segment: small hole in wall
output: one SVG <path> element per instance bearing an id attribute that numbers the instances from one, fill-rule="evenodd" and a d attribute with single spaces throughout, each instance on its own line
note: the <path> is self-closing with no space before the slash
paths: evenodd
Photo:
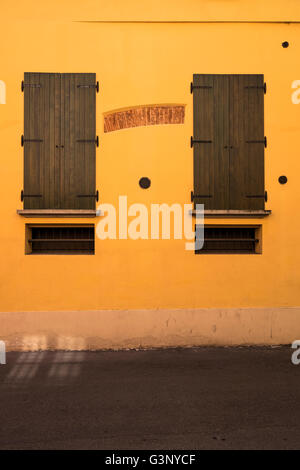
<path id="1" fill-rule="evenodd" d="M 285 48 L 289 47 L 289 42 L 285 41 L 283 42 L 282 43 L 282 47 Z"/>
<path id="2" fill-rule="evenodd" d="M 279 183 L 282 184 L 286 184 L 287 182 L 287 177 L 285 175 L 281 175 L 278 179 Z"/>
<path id="3" fill-rule="evenodd" d="M 140 187 L 144 189 L 148 189 L 150 187 L 151 183 L 150 179 L 147 177 L 142 177 L 139 181 L 139 183 Z"/>

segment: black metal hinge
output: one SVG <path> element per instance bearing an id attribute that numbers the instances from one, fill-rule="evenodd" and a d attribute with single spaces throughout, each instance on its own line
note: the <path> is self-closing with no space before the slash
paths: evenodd
<path id="1" fill-rule="evenodd" d="M 75 196 L 78 197 L 82 198 L 87 197 L 91 197 L 95 198 L 98 203 L 99 199 L 99 193 L 97 189 L 96 194 L 88 195 L 84 195 L 82 194 Z"/>
<path id="2" fill-rule="evenodd" d="M 40 84 L 28 84 L 23 82 L 25 81 L 22 81 L 21 84 L 21 91 L 23 92 L 26 86 L 27 87 L 36 88 L 40 88 L 43 86 Z M 95 88 L 98 94 L 99 90 L 99 82 L 97 81 L 98 82 L 94 85 L 77 85 L 77 88 Z"/>
<path id="3" fill-rule="evenodd" d="M 82 84 L 84 85 L 77 85 L 77 88 L 95 88 L 98 94 L 99 90 L 99 84 L 98 80 L 94 86 L 94 84 L 88 85 Z"/>
<path id="4" fill-rule="evenodd" d="M 191 201 L 193 202 L 195 198 L 212 198 L 212 195 L 202 195 L 194 194 L 192 190 L 191 193 Z"/>
<path id="5" fill-rule="evenodd" d="M 267 146 L 267 137 L 264 137 L 264 140 L 258 140 L 246 141 L 246 143 L 263 143 L 266 148 Z"/>
<path id="6" fill-rule="evenodd" d="M 191 81 L 190 86 L 190 93 L 192 94 L 194 89 L 196 88 L 197 89 L 209 89 L 214 87 L 207 85 L 194 85 Z"/>
<path id="7" fill-rule="evenodd" d="M 267 86 L 265 82 L 263 86 L 258 86 L 252 85 L 254 86 L 250 85 L 252 86 L 245 86 L 245 88 L 252 89 L 262 89 L 264 90 L 264 94 L 266 94 L 267 90 Z"/>
<path id="8" fill-rule="evenodd" d="M 100 137 L 96 136 L 96 139 L 78 139 L 77 142 L 80 143 L 92 143 L 96 144 L 97 147 L 99 147 L 99 138 Z"/>
<path id="9" fill-rule="evenodd" d="M 264 191 L 266 192 L 262 195 L 246 195 L 247 198 L 263 198 L 265 201 L 266 203 L 268 199 L 267 191 Z"/>
<path id="10" fill-rule="evenodd" d="M 25 139 L 23 135 L 21 137 L 21 145 L 23 148 L 24 144 L 24 143 L 29 142 L 43 142 L 43 140 L 41 139 Z"/>
<path id="11" fill-rule="evenodd" d="M 25 87 L 37 88 L 41 88 L 43 86 L 40 84 L 28 84 L 23 82 L 25 81 L 22 81 L 21 84 L 21 91 L 24 92 Z"/>
<path id="12" fill-rule="evenodd" d="M 24 198 L 27 197 L 42 197 L 42 195 L 38 194 L 31 194 L 33 195 L 28 194 L 24 194 L 23 190 L 21 190 L 21 202 L 23 202 Z"/>
<path id="13" fill-rule="evenodd" d="M 191 137 L 190 142 L 191 149 L 193 147 L 194 143 L 212 143 L 212 140 L 201 140 L 193 139 L 192 135 Z"/>

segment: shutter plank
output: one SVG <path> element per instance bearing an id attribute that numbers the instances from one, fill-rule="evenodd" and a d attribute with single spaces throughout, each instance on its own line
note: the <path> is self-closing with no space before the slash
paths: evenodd
<path id="1" fill-rule="evenodd" d="M 264 209 L 264 201 L 263 197 L 248 197 L 251 196 L 264 196 L 264 144 L 251 141 L 264 141 L 264 91 L 263 89 L 264 79 L 263 75 L 232 75 L 230 78 L 230 137 L 233 148 L 230 152 L 230 209 L 251 209 L 255 210 Z"/>
<path id="2" fill-rule="evenodd" d="M 248 104 L 244 97 L 244 89 L 247 83 L 244 75 L 230 75 L 230 143 L 231 147 L 229 154 L 230 164 L 229 162 L 230 174 L 230 209 L 246 209 L 247 202 L 244 196 L 245 190 L 245 176 L 246 178 L 245 166 L 248 160 L 247 156 L 248 148 L 245 142 L 244 114 L 249 112 L 248 109 Z"/>
<path id="3" fill-rule="evenodd" d="M 79 193 L 82 194 L 88 194 L 87 192 L 86 169 L 87 171 L 87 150 L 88 152 L 87 144 L 83 143 L 76 143 L 80 148 L 81 153 L 80 154 L 81 158 L 79 162 L 78 171 L 77 175 L 79 179 L 80 190 Z M 85 103 L 88 96 L 87 89 L 83 88 L 78 88 L 77 91 L 79 95 L 80 119 L 80 133 L 79 140 L 83 140 L 87 139 L 86 118 L 86 108 Z M 86 209 L 88 208 L 88 198 L 78 198 L 79 208 Z M 85 74 L 79 76 L 79 85 L 86 85 L 86 78 Z"/>
<path id="4" fill-rule="evenodd" d="M 69 122 L 65 124 L 68 129 L 68 138 L 66 142 L 69 150 L 67 155 L 69 155 L 68 162 L 68 168 L 69 174 L 67 180 L 67 186 L 68 200 L 67 205 L 73 209 L 77 208 L 76 201 L 77 203 L 76 194 L 75 167 L 75 151 L 76 145 L 75 138 L 76 140 L 75 127 L 75 78 L 74 74 L 67 75 L 69 86 Z"/>
<path id="5" fill-rule="evenodd" d="M 96 92 L 96 88 L 90 88 L 85 90 L 87 96 L 85 102 L 85 118 L 86 134 L 86 138 L 92 140 L 96 138 Z M 96 169 L 96 145 L 93 143 L 88 143 L 84 144 L 86 148 L 85 158 L 86 160 L 86 167 L 85 165 L 86 172 L 86 194 L 96 194 L 96 181 L 95 177 Z M 86 84 L 91 85 L 96 85 L 96 74 L 86 74 Z M 85 198 L 87 201 L 87 209 L 95 209 L 95 198 Z"/>
<path id="6" fill-rule="evenodd" d="M 53 181 L 54 203 L 54 208 L 57 209 L 63 208 L 61 204 L 60 197 L 60 174 L 61 170 L 60 165 L 61 147 L 60 149 L 61 141 L 61 85 L 61 74 L 55 74 L 55 90 L 54 94 L 55 98 L 54 106 L 55 110 L 54 129 L 55 139 L 55 145 L 53 157 L 53 171 L 54 177 Z"/>
<path id="7" fill-rule="evenodd" d="M 45 157 L 44 152 L 45 154 L 45 85 L 42 73 L 38 74 L 38 79 L 41 86 L 39 96 L 40 94 L 39 105 L 37 110 L 38 122 L 37 135 L 44 141 L 39 144 L 39 171 L 38 175 L 39 181 L 39 193 L 43 196 L 37 199 L 38 208 L 43 208 L 44 204 L 45 184 L 45 173 L 44 169 Z"/>
<path id="8" fill-rule="evenodd" d="M 29 85 L 40 85 L 40 73 L 24 73 L 24 82 L 25 86 L 24 91 L 24 173 L 24 209 L 39 209 L 41 206 L 41 198 L 37 197 L 28 197 L 28 195 L 41 195 L 43 188 L 43 182 L 41 179 L 42 168 L 40 164 L 44 142 L 28 142 L 28 140 L 35 139 L 43 139 L 43 134 L 44 120 L 42 115 L 43 105 L 43 92 L 41 87 L 33 87 Z"/>
<path id="9" fill-rule="evenodd" d="M 56 87 L 56 74 L 50 74 L 49 79 L 49 134 L 48 151 L 47 153 L 48 157 L 49 173 L 47 176 L 48 182 L 47 180 L 49 190 L 47 204 L 49 208 L 56 208 L 55 205 L 55 165 L 56 143 L 56 135 L 55 131 L 56 127 L 56 95 L 55 91 Z"/>
<path id="10" fill-rule="evenodd" d="M 29 143 L 25 143 L 26 148 L 29 149 L 30 160 L 30 169 L 29 173 L 30 185 L 31 190 L 27 193 L 34 194 L 39 194 L 39 189 L 37 176 L 38 156 L 38 143 L 31 143 L 27 142 Z M 29 135 L 25 138 L 32 139 L 40 137 L 35 134 L 36 113 L 37 105 L 36 107 L 37 97 L 38 92 L 39 93 L 40 89 L 32 87 L 29 87 L 30 103 L 30 110 L 29 131 Z M 30 202 L 30 208 L 37 208 L 37 197 L 27 197 L 28 202 Z M 32 73 L 30 76 L 30 84 L 37 84 L 36 74 Z"/>
<path id="11" fill-rule="evenodd" d="M 80 74 L 76 74 L 75 77 L 75 142 L 75 161 L 74 174 L 76 191 L 74 196 L 75 198 L 75 207 L 78 209 L 82 208 L 86 209 L 83 203 L 84 201 L 76 196 L 79 194 L 83 194 L 84 190 L 84 176 L 83 172 L 84 154 L 84 149 L 83 145 L 77 142 L 78 139 L 84 139 L 84 134 L 81 105 L 82 99 L 82 93 L 83 89 L 77 88 L 81 83 L 82 78 L 81 78 Z"/>
<path id="12" fill-rule="evenodd" d="M 40 113 L 42 102 L 42 88 L 31 88 L 31 95 L 33 112 L 30 119 L 31 134 L 32 138 L 42 139 L 41 130 Z M 41 148 L 43 145 L 43 143 L 33 142 L 35 143 L 27 143 L 31 147 L 32 161 L 32 166 L 31 173 L 33 187 L 35 188 L 33 194 L 37 194 L 41 195 L 42 191 L 40 179 L 40 168 Z M 32 197 L 32 205 L 36 208 L 40 208 L 40 197 Z M 33 80 L 33 83 L 40 84 L 40 74 L 35 72 L 32 76 Z"/>
<path id="13" fill-rule="evenodd" d="M 64 148 L 62 154 L 62 161 L 63 169 L 60 176 L 61 196 L 61 206 L 65 209 L 74 209 L 78 208 L 76 204 L 76 195 L 77 189 L 75 186 L 75 177 L 76 143 L 75 145 L 76 135 L 76 124 L 78 117 L 76 114 L 76 105 L 75 101 L 76 93 L 76 74 L 62 74 L 62 102 L 64 105 L 64 109 L 62 113 L 61 126 L 61 132 L 63 136 L 64 144 Z"/>
<path id="14" fill-rule="evenodd" d="M 228 209 L 230 208 L 229 203 L 229 149 L 227 148 L 229 144 L 229 75 L 214 75 L 214 134 L 213 153 L 214 173 L 213 182 L 214 186 L 213 191 L 214 196 L 212 200 L 213 208 Z"/>
<path id="15" fill-rule="evenodd" d="M 24 194 L 31 194 L 34 188 L 31 188 L 31 183 L 30 179 L 31 175 L 30 170 L 31 159 L 30 148 L 24 142 Z M 31 104 L 30 97 L 30 88 L 25 86 L 24 89 L 24 138 L 28 138 L 30 134 L 30 102 Z M 24 202 L 24 209 L 32 209 L 31 203 L 31 199 L 25 197 Z M 31 73 L 24 73 L 24 84 L 31 82 Z"/>
<path id="16" fill-rule="evenodd" d="M 229 138 L 229 80 L 227 75 L 218 75 L 198 74 L 194 76 L 193 84 L 194 86 L 193 94 L 194 108 L 194 140 L 209 140 L 212 143 L 194 143 L 194 187 L 195 203 L 201 203 L 205 205 L 205 209 L 229 209 L 229 154 L 228 150 L 224 148 L 228 144 Z"/>
<path id="17" fill-rule="evenodd" d="M 43 151 L 43 169 L 44 173 L 43 180 L 43 191 L 42 208 L 46 209 L 51 208 L 50 199 L 50 128 L 51 124 L 50 123 L 51 119 L 50 114 L 50 88 L 51 74 L 41 74 L 41 82 L 43 89 L 44 111 L 44 115 L 43 136 L 44 140 Z"/>
<path id="18" fill-rule="evenodd" d="M 59 198 L 60 208 L 65 208 L 68 197 L 68 193 L 66 190 L 66 186 L 65 181 L 68 177 L 66 165 L 66 160 L 68 160 L 65 155 L 68 155 L 65 139 L 66 125 L 66 102 L 68 97 L 65 83 L 66 79 L 65 75 L 61 73 L 60 82 L 60 146 L 64 146 L 59 148 L 59 161 L 60 165 L 59 170 Z"/>
<path id="19" fill-rule="evenodd" d="M 194 140 L 202 140 L 213 141 L 214 133 L 214 127 L 213 123 L 214 115 L 214 104 L 213 77 L 209 75 L 198 74 L 193 76 L 193 86 L 194 84 L 193 95 L 194 119 L 193 136 Z M 204 204 L 207 209 L 212 208 L 212 197 L 199 197 L 202 196 L 212 196 L 213 188 L 213 167 L 212 163 L 213 155 L 213 143 L 201 143 L 203 144 L 194 143 L 193 151 L 194 153 L 194 200 L 195 204 Z M 196 88 L 198 87 L 208 87 L 206 88 Z"/>
<path id="20" fill-rule="evenodd" d="M 246 89 L 246 93 L 248 93 L 249 113 L 245 115 L 245 127 L 248 131 L 247 141 L 264 141 L 264 92 L 262 88 L 263 87 L 264 79 L 263 75 L 257 75 L 255 76 L 249 76 L 249 85 L 256 86 L 258 87 Z M 246 177 L 247 181 L 246 187 L 247 191 L 246 196 L 257 195 L 264 195 L 264 143 L 250 143 L 248 145 L 249 149 L 247 154 L 248 158 L 247 173 Z M 253 198 L 247 197 L 248 203 L 248 208 L 259 209 L 264 209 L 264 198 Z"/>
<path id="21" fill-rule="evenodd" d="M 76 200 L 76 208 L 81 209 L 95 209 L 95 197 L 78 197 L 78 195 L 90 196 L 95 194 L 96 190 L 95 179 L 96 155 L 96 147 L 94 141 L 96 137 L 96 91 L 95 87 L 96 83 L 96 75 L 93 73 L 88 73 L 84 74 L 76 74 L 75 97 L 75 148 L 76 155 L 74 173 L 76 192 L 75 196 Z M 92 85 L 92 88 L 86 87 L 78 87 L 78 85 Z M 78 142 L 78 140 L 89 140 L 93 142 Z"/>

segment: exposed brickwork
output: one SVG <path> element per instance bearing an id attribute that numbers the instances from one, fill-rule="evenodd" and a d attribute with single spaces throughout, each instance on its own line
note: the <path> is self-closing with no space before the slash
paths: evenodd
<path id="1" fill-rule="evenodd" d="M 185 108 L 183 105 L 155 105 L 153 106 L 142 106 L 120 111 L 110 113 L 104 116 L 104 132 L 109 132 L 134 127 L 153 125 L 172 124 L 184 124 Z"/>

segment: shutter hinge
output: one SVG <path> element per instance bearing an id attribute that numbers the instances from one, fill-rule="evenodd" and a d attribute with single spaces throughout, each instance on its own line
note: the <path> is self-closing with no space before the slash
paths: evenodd
<path id="1" fill-rule="evenodd" d="M 25 81 L 22 81 L 21 84 L 21 91 L 24 92 L 25 87 L 37 88 L 41 88 L 43 86 L 40 84 L 28 84 L 23 82 Z"/>
<path id="2" fill-rule="evenodd" d="M 211 195 L 202 195 L 194 194 L 192 190 L 191 192 L 191 201 L 193 202 L 195 198 L 210 198 L 213 196 Z"/>
<path id="3" fill-rule="evenodd" d="M 43 142 L 43 140 L 41 139 L 25 139 L 23 135 L 21 137 L 21 145 L 23 148 L 24 144 L 24 143 L 29 142 Z"/>
<path id="4" fill-rule="evenodd" d="M 27 197 L 42 197 L 42 195 L 38 194 L 31 194 L 33 195 L 28 194 L 24 194 L 24 192 L 25 191 L 21 190 L 21 202 L 23 202 L 24 198 Z"/>
<path id="5" fill-rule="evenodd" d="M 193 147 L 194 143 L 212 143 L 212 141 L 210 140 L 201 140 L 193 139 L 193 136 L 191 136 L 190 140 L 190 144 L 191 148 Z"/>
<path id="6" fill-rule="evenodd" d="M 91 197 L 95 198 L 98 203 L 99 199 L 99 192 L 97 189 L 96 194 L 86 195 L 80 194 L 75 197 L 79 197 L 82 198 L 87 197 Z"/>
<path id="7" fill-rule="evenodd" d="M 265 82 L 263 86 L 254 86 L 256 85 L 252 86 L 253 85 L 249 86 L 245 86 L 245 88 L 252 89 L 262 89 L 264 90 L 264 94 L 266 94 L 267 90 L 267 86 Z"/>
<path id="8" fill-rule="evenodd" d="M 247 198 L 263 198 L 265 201 L 266 202 L 268 201 L 268 197 L 267 192 L 266 190 L 263 195 L 246 195 Z"/>
<path id="9" fill-rule="evenodd" d="M 99 138 L 100 137 L 96 136 L 96 139 L 78 139 L 77 142 L 80 143 L 92 143 L 96 144 L 97 147 L 99 147 Z"/>
<path id="10" fill-rule="evenodd" d="M 206 89 L 213 88 L 212 86 L 206 85 L 194 85 L 192 81 L 190 84 L 190 93 L 192 94 L 194 89 L 196 88 L 197 89 Z"/>
<path id="11" fill-rule="evenodd" d="M 267 145 L 267 138 L 265 135 L 264 140 L 256 140 L 246 141 L 246 143 L 263 143 L 266 149 Z"/>
<path id="12" fill-rule="evenodd" d="M 98 80 L 94 86 L 94 84 L 88 85 L 77 85 L 77 88 L 95 88 L 98 94 L 99 90 L 99 84 Z"/>

